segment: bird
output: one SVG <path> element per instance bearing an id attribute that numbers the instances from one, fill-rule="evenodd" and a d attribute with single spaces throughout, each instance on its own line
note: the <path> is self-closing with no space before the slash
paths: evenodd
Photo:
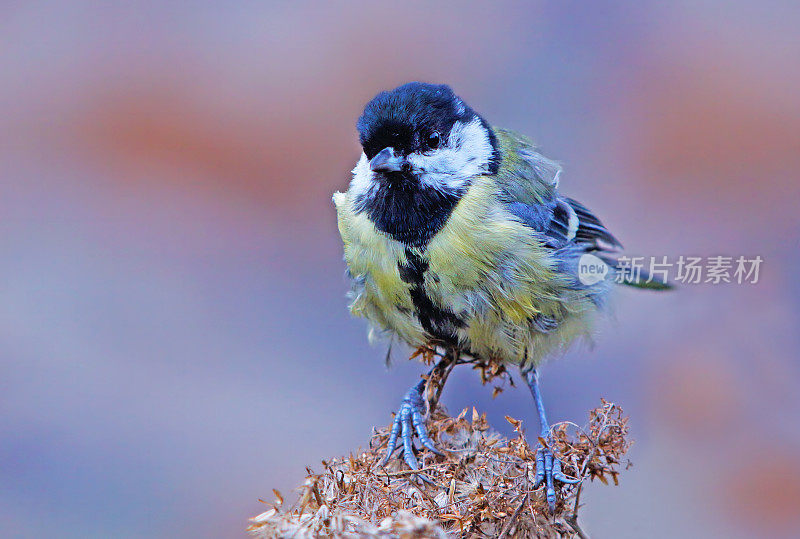
<path id="1" fill-rule="evenodd" d="M 503 365 L 516 366 L 529 387 L 538 413 L 542 440 L 550 439 L 550 429 L 539 384 L 539 366 L 580 339 L 591 339 L 598 319 L 608 310 L 609 296 L 617 284 L 667 290 L 670 284 L 643 275 L 624 275 L 616 254 L 623 246 L 585 205 L 560 193 L 561 164 L 542 155 L 530 138 L 492 125 L 453 92 L 449 85 L 412 82 L 379 93 L 367 103 L 356 124 L 362 150 L 347 190 L 333 195 L 350 285 L 350 313 L 368 321 L 371 339 L 397 339 L 414 348 L 441 349 L 471 357 L 500 360 Z M 407 392 L 393 421 L 384 463 L 399 447 L 410 469 L 419 469 L 413 443 L 415 437 L 428 449 L 440 455 L 425 426 L 424 378 Z M 555 506 L 554 480 L 567 484 L 579 482 L 563 473 L 561 463 L 545 443 L 536 450 L 536 486 L 545 485 L 545 496 L 552 510 Z"/>

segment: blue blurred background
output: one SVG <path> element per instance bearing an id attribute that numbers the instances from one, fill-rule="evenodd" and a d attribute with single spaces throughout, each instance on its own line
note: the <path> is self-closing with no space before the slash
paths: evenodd
<path id="1" fill-rule="evenodd" d="M 800 265 L 800 98 L 800 7 L 797 2 L 698 1 L 654 2 L 403 3 L 43 2 L 3 2 L 0 14 L 0 537 L 237 537 L 275 486 L 288 496 L 308 466 L 366 443 L 373 425 L 387 424 L 402 395 L 423 369 L 398 351 L 393 369 L 383 367 L 384 349 L 367 345 L 364 324 L 347 316 L 341 251 L 330 194 L 346 187 L 359 151 L 353 122 L 375 92 L 412 80 L 448 83 L 492 123 L 527 133 L 565 166 L 561 189 L 596 211 L 633 254 L 761 256 L 764 260 L 758 285 L 687 286 L 670 295 L 620 292 L 615 319 L 606 324 L 594 350 L 576 349 L 544 369 L 543 388 L 552 419 L 583 421 L 602 396 L 618 403 L 632 416 L 634 468 L 623 474 L 620 487 L 590 486 L 582 516 L 586 529 L 601 537 L 636 537 L 788 535 L 800 526 L 800 421 L 799 383 Z M 452 412 L 474 404 L 506 433 L 505 413 L 537 425 L 530 397 L 521 387 L 496 397 L 467 369 L 455 373 L 443 397 Z"/>

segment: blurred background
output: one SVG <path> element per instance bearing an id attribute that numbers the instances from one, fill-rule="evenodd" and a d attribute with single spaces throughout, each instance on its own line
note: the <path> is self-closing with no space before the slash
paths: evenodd
<path id="1" fill-rule="evenodd" d="M 367 345 L 365 325 L 346 313 L 344 266 L 330 195 L 346 188 L 359 151 L 354 125 L 362 107 L 376 92 L 412 80 L 448 83 L 490 122 L 531 135 L 546 155 L 563 161 L 562 190 L 594 209 L 634 255 L 763 256 L 759 283 L 687 286 L 669 295 L 621 291 L 614 320 L 607 323 L 593 351 L 578 348 L 544 368 L 543 389 L 552 420 L 583 421 L 602 396 L 621 405 L 632 418 L 634 466 L 616 488 L 590 485 L 581 519 L 596 537 L 788 536 L 800 526 L 800 390 L 799 340 L 800 152 L 800 7 L 795 0 L 764 2 L 731 1 L 458 3 L 164 2 L 109 3 L 5 1 L 0 9 L 0 535 L 4 537 L 237 537 L 276 487 L 289 496 L 308 466 L 366 443 L 373 425 L 387 424 L 403 393 L 424 369 L 398 349 L 392 369 L 384 368 L 385 349 Z M 493 399 L 467 368 L 450 379 L 443 401 L 453 412 L 474 404 L 507 434 L 506 414 L 522 419 L 535 431 L 536 417 L 528 392 L 517 387 Z"/>

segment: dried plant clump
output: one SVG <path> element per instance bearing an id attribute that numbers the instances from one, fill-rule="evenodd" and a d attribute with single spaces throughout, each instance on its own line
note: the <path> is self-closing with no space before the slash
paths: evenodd
<path id="1" fill-rule="evenodd" d="M 323 469 L 319 474 L 309 470 L 297 501 L 288 508 L 279 492 L 267 511 L 252 519 L 248 529 L 255 537 L 315 537 L 319 536 L 400 538 L 491 537 L 563 537 L 584 536 L 577 521 L 582 483 L 571 485 L 557 484 L 558 497 L 555 513 L 551 514 L 544 499 L 544 487 L 534 488 L 535 468 L 535 448 L 530 447 L 524 436 L 521 421 L 506 417 L 513 426 L 517 435 L 509 440 L 490 429 L 485 416 L 466 409 L 456 417 L 450 417 L 439 406 L 429 420 L 429 433 L 446 456 L 438 456 L 426 450 L 420 453 L 421 470 L 412 472 L 400 459 L 393 459 L 384 467 L 380 465 L 389 436 L 389 427 L 375 430 L 367 451 L 322 463 Z M 618 482 L 619 467 L 629 447 L 627 420 L 618 406 L 603 400 L 601 406 L 591 411 L 585 429 L 568 422 L 553 425 L 550 447 L 563 461 L 565 474 L 583 479 Z"/>

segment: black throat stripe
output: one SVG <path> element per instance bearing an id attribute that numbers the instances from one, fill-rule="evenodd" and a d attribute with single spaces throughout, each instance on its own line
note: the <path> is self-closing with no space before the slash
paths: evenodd
<path id="1" fill-rule="evenodd" d="M 410 296 L 415 309 L 415 314 L 424 330 L 436 339 L 448 344 L 457 344 L 456 329 L 464 327 L 466 323 L 457 317 L 452 311 L 437 306 L 425 292 L 424 283 L 424 277 L 429 267 L 428 262 L 409 249 L 405 249 L 407 264 L 398 264 L 398 269 L 402 280 L 412 285 L 410 289 Z"/>

